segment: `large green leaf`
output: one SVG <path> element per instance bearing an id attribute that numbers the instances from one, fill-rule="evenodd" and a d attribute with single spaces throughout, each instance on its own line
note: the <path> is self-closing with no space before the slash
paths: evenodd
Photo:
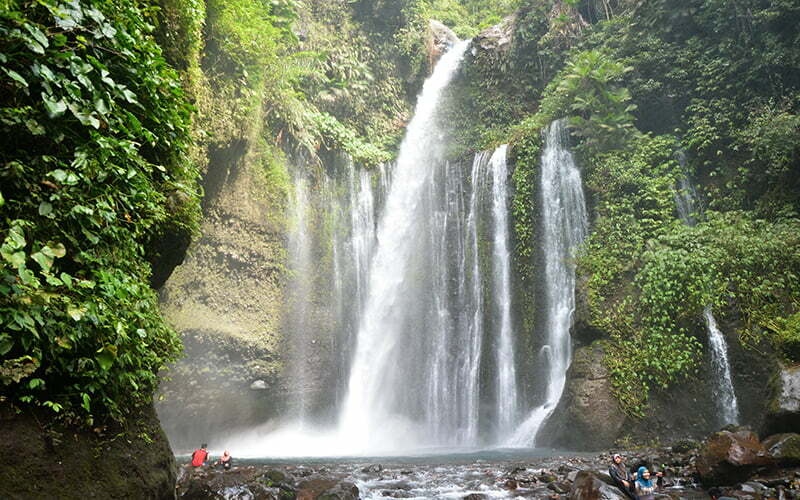
<path id="1" fill-rule="evenodd" d="M 108 371 L 111 367 L 116 357 L 116 346 L 108 345 L 103 348 L 99 350 L 96 359 L 100 367 L 104 371 Z"/>

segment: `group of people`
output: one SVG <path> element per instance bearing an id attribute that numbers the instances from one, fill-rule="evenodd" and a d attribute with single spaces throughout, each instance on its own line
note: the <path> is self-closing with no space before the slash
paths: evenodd
<path id="1" fill-rule="evenodd" d="M 617 486 L 628 496 L 633 500 L 654 500 L 654 493 L 660 482 L 663 474 L 660 472 L 653 474 L 644 466 L 639 467 L 636 473 L 632 473 L 624 463 L 623 458 L 620 454 L 614 454 L 612 458 L 613 462 L 609 469 L 609 474 Z"/>
<path id="2" fill-rule="evenodd" d="M 207 448 L 207 444 L 203 443 L 201 447 L 193 452 L 191 458 L 191 465 L 194 467 L 200 467 L 208 465 L 210 458 Z M 216 461 L 211 464 L 212 467 L 220 466 L 225 470 L 229 470 L 233 464 L 232 458 L 228 450 L 225 450 L 222 456 Z"/>

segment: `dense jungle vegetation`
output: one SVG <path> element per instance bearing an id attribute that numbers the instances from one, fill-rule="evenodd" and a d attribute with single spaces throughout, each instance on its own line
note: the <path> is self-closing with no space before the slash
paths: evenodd
<path id="1" fill-rule="evenodd" d="M 161 0 L 91 0 L 79 2 L 2 0 L 0 4 L 0 321 L 0 398 L 15 405 L 45 406 L 75 422 L 123 416 L 129 406 L 151 401 L 160 368 L 180 355 L 180 340 L 160 315 L 150 279 L 165 240 L 197 234 L 208 157 L 245 145 L 270 186 L 264 195 L 281 211 L 288 195 L 287 154 L 303 154 L 320 169 L 325 151 L 342 151 L 367 167 L 392 158 L 429 63 L 425 43 L 428 18 L 440 19 L 462 37 L 473 36 L 513 13 L 511 48 L 499 53 L 479 52 L 461 76 L 457 98 L 463 124 L 461 153 L 511 141 L 516 167 L 513 175 L 517 286 L 525 325 L 531 326 L 535 310 L 536 184 L 542 129 L 554 119 L 569 119 L 593 210 L 592 233 L 577 259 L 591 325 L 602 331 L 617 395 L 630 415 L 642 415 L 650 386 L 666 387 L 694 373 L 701 345 L 695 335 L 706 305 L 739 326 L 740 339 L 753 347 L 768 341 L 787 362 L 800 362 L 800 114 L 800 5 L 791 0 L 655 0 Z M 675 190 L 682 176 L 693 180 L 701 198 L 694 226 L 683 223 L 675 212 Z M 634 359 L 613 354 L 636 351 Z"/>

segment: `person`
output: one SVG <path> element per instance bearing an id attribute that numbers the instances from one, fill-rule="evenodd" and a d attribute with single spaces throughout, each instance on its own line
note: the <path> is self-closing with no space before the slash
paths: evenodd
<path id="1" fill-rule="evenodd" d="M 191 465 L 194 467 L 199 467 L 205 465 L 208 458 L 207 444 L 203 443 L 200 449 L 196 449 L 192 454 L 192 458 Z"/>
<path id="2" fill-rule="evenodd" d="M 619 454 L 614 454 L 612 458 L 612 464 L 609 468 L 609 474 L 618 488 L 629 497 L 633 500 L 639 500 L 635 490 L 634 481 L 629 470 L 623 461 L 623 457 Z"/>
<path id="3" fill-rule="evenodd" d="M 654 493 L 656 489 L 656 483 L 651 478 L 651 472 L 644 466 L 640 466 L 636 474 L 635 487 L 636 493 L 640 500 L 654 500 Z M 659 477 L 662 473 L 658 473 Z"/>
<path id="4" fill-rule="evenodd" d="M 224 470 L 229 470 L 232 466 L 232 458 L 228 450 L 225 450 L 222 456 L 215 463 L 215 465 L 221 465 Z"/>

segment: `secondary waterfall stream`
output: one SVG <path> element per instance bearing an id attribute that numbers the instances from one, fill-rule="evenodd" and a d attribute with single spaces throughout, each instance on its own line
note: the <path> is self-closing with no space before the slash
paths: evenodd
<path id="1" fill-rule="evenodd" d="M 712 369 L 714 376 L 714 399 L 719 411 L 721 425 L 738 424 L 739 420 L 739 413 L 738 404 L 732 381 L 730 365 L 728 359 L 728 347 L 724 336 L 720 330 L 714 317 L 711 305 L 707 305 L 702 313 L 707 328 Z M 684 174 L 679 180 L 679 184 L 675 191 L 675 198 L 677 210 L 681 219 L 686 225 L 694 226 L 697 218 L 697 210 L 695 205 L 696 195 L 694 188 L 689 180 L 688 175 Z M 683 167 L 685 164 L 685 156 L 681 153 L 677 158 Z"/>
<path id="2" fill-rule="evenodd" d="M 545 293 L 544 302 L 545 317 L 543 321 L 547 342 L 542 349 L 543 357 L 547 364 L 547 381 L 544 402 L 533 410 L 508 443 L 513 446 L 531 446 L 535 444 L 535 437 L 542 425 L 555 409 L 562 395 L 566 380 L 566 373 L 571 361 L 571 341 L 570 334 L 575 306 L 575 267 L 573 259 L 575 250 L 587 235 L 588 223 L 580 172 L 571 153 L 567 148 L 567 133 L 564 119 L 552 123 L 547 130 L 541 160 L 541 176 L 542 218 Z"/>

